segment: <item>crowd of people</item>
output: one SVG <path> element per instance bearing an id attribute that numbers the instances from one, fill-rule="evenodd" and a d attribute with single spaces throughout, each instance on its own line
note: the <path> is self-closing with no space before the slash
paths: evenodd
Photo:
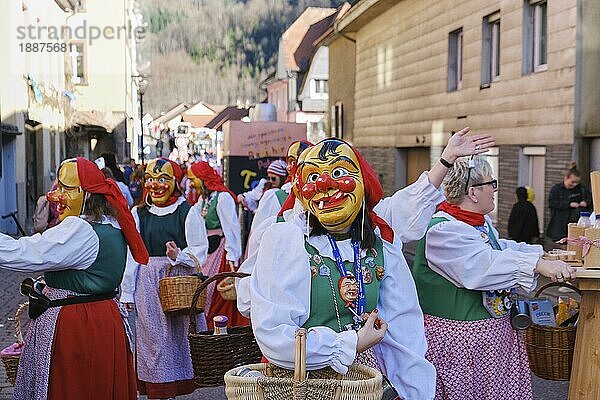
<path id="1" fill-rule="evenodd" d="M 352 144 L 333 137 L 314 144 L 304 141 L 290 143 L 285 159 L 270 163 L 266 176 L 252 191 L 236 195 L 227 187 L 218 171 L 202 159 L 183 167 L 171 159 L 159 158 L 139 167 L 132 161 L 120 169 L 110 152 L 93 161 L 80 158 L 66 160 L 60 165 L 56 185 L 47 197 L 57 219 L 40 233 L 16 240 L 0 233 L 0 268 L 44 274 L 23 292 L 29 294 L 31 323 L 25 342 L 15 390 L 15 399 L 135 399 L 139 393 L 151 399 L 167 399 L 193 392 L 196 388 L 187 335 L 188 316 L 163 314 L 158 292 L 159 280 L 167 275 L 190 275 L 199 267 L 205 277 L 231 270 L 251 274 L 236 281 L 237 300 L 225 300 L 213 286 L 209 287 L 204 312 L 196 317 L 200 329 L 213 329 L 213 317 L 224 315 L 232 326 L 251 326 L 266 361 L 279 368 L 294 368 L 294 335 L 298 328 L 307 328 L 306 369 L 330 368 L 343 375 L 354 362 L 380 369 L 403 399 L 532 398 L 530 376 L 522 335 L 511 328 L 508 312 L 515 287 L 533 291 L 540 275 L 559 282 L 574 279 L 574 269 L 564 262 L 543 260 L 544 249 L 537 245 L 537 217 L 529 223 L 536 229 L 508 231 L 515 240 L 501 239 L 487 214 L 493 211 L 498 180 L 490 165 L 481 155 L 496 143 L 490 135 L 472 135 L 467 127 L 451 136 L 439 159 L 412 184 L 385 198 L 377 174 Z M 520 223 L 531 210 L 526 188 L 518 188 L 514 216 Z M 255 213 L 244 253 L 238 204 Z M 566 192 L 579 175 L 569 174 L 551 206 L 563 210 Z M 401 245 L 410 241 L 419 241 L 412 267 L 406 261 Z M 135 310 L 136 338 L 132 338 L 127 319 L 128 310 Z M 588 196 L 582 191 L 576 207 L 589 206 Z M 575 199 L 569 191 L 567 208 L 574 208 Z"/>

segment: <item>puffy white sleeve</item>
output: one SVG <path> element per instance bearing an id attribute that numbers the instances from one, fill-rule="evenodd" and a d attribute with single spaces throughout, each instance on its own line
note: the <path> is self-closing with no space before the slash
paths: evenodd
<path id="1" fill-rule="evenodd" d="M 260 225 L 256 226 L 254 224 L 249 236 L 247 246 L 247 252 L 248 256 L 241 265 L 238 271 L 252 275 L 256 266 L 257 251 L 265 231 L 270 225 L 276 222 L 276 217 L 272 216 L 264 220 Z M 237 306 L 239 312 L 247 318 L 249 318 L 251 302 L 250 297 L 250 277 L 246 277 L 244 278 L 236 278 Z"/>
<path id="2" fill-rule="evenodd" d="M 266 179 L 262 178 L 256 186 L 251 190 L 242 194 L 248 206 L 248 209 L 253 212 L 257 209 L 260 200 L 263 194 L 265 185 L 266 185 L 267 181 Z"/>
<path id="3" fill-rule="evenodd" d="M 127 258 L 126 265 L 120 288 L 120 295 L 119 300 L 123 303 L 134 303 L 134 298 L 138 269 L 140 265 L 133 257 L 128 246 L 127 249 Z M 136 229 L 140 232 L 140 224 L 137 207 L 133 207 L 131 211 L 133 217 L 136 225 Z"/>
<path id="4" fill-rule="evenodd" d="M 473 290 L 498 290 L 520 286 L 526 290 L 531 291 L 535 289 L 537 282 L 537 276 L 534 271 L 537 262 L 542 253 L 541 249 L 537 252 L 525 252 L 508 248 L 501 250 L 495 250 L 482 239 L 480 232 L 470 225 L 456 220 L 438 223 L 429 229 L 426 236 L 426 248 L 425 252 L 430 268 L 457 286 Z"/>
<path id="5" fill-rule="evenodd" d="M 99 249 L 99 239 L 89 223 L 79 217 L 67 217 L 59 224 L 47 230 L 43 233 L 19 238 L 18 240 L 0 233 L 0 268 L 24 272 L 35 272 L 56 271 L 69 269 L 84 270 L 91 266 L 97 257 Z"/>
<path id="6" fill-rule="evenodd" d="M 419 305 L 416 289 L 412 276 L 399 248 L 385 243 L 384 247 L 385 263 L 385 273 L 381 283 L 378 304 L 380 318 L 388 323 L 388 329 L 381 343 L 373 348 L 382 369 L 399 393 L 401 399 L 433 399 L 435 394 L 436 372 L 432 364 L 425 359 L 425 354 L 427 346 L 424 330 L 423 315 Z"/>
<path id="7" fill-rule="evenodd" d="M 253 219 L 250 232 L 252 233 L 256 227 L 262 224 L 264 220 L 268 219 L 270 217 L 276 216 L 281 208 L 279 201 L 276 194 L 278 189 L 271 189 L 266 191 L 260 200 Z"/>
<path id="8" fill-rule="evenodd" d="M 394 231 L 395 235 L 395 239 L 399 239 L 402 243 L 421 239 L 425 233 L 432 216 L 435 212 L 438 204 L 445 200 L 445 198 L 441 191 L 429 182 L 428 173 L 424 171 L 416 182 L 398 191 L 393 195 L 382 200 L 375 206 L 374 211 L 388 223 Z"/>
<path id="9" fill-rule="evenodd" d="M 292 223 L 277 223 L 270 226 L 265 233 L 257 254 L 256 264 L 261 266 L 255 269 L 250 285 L 252 328 L 262 352 L 269 361 L 284 368 L 294 369 L 294 334 L 308 319 L 310 311 L 310 300 L 311 280 L 308 256 L 304 247 L 304 239 L 300 228 Z M 355 331 L 346 331 L 338 333 L 327 327 L 316 327 L 308 329 L 306 348 L 306 362 L 308 371 L 329 366 L 339 373 L 345 374 L 355 358 L 357 335 Z"/>
<path id="10" fill-rule="evenodd" d="M 217 214 L 220 221 L 222 230 L 225 237 L 225 249 L 227 252 L 226 259 L 229 261 L 233 261 L 236 265 L 242 254 L 241 245 L 241 229 L 238 217 L 238 211 L 234 200 L 228 192 L 220 192 L 219 194 L 217 206 Z"/>
<path id="11" fill-rule="evenodd" d="M 486 216 L 487 225 L 491 228 L 496 238 L 498 238 L 498 243 L 502 250 L 509 249 L 522 252 L 538 254 L 540 256 L 544 253 L 542 245 L 533 245 L 523 242 L 517 242 L 513 240 L 505 239 L 499 239 L 499 234 L 495 227 L 492 224 L 491 219 Z"/>
<path id="12" fill-rule="evenodd" d="M 208 248 L 208 244 L 207 233 L 204 219 L 201 215 L 201 210 L 199 206 L 192 206 L 189 211 L 185 223 L 185 231 L 187 246 L 186 248 L 181 250 L 175 260 L 171 260 L 171 265 L 184 265 L 193 268 L 197 267 L 194 261 L 189 255 L 190 253 L 196 257 L 201 266 L 207 258 Z"/>

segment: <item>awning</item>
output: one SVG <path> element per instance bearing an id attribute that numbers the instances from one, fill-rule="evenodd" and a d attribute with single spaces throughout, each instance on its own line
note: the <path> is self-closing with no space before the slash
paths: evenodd
<path id="1" fill-rule="evenodd" d="M 21 135 L 22 133 L 17 126 L 9 124 L 1 123 L 0 124 L 0 134 L 11 135 Z"/>

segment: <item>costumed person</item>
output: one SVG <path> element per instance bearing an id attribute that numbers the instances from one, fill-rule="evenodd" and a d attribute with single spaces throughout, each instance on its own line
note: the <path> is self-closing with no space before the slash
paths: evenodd
<path id="1" fill-rule="evenodd" d="M 201 265 L 207 257 L 208 243 L 205 225 L 200 211 L 187 203 L 178 185 L 183 173 L 178 164 L 165 158 L 158 158 L 148 163 L 145 173 L 144 195 L 146 204 L 132 209 L 132 214 L 150 255 L 150 262 L 143 266 L 129 258 L 121 289 L 121 301 L 131 308 L 134 302 L 136 311 L 136 352 L 138 387 L 140 393 L 151 399 L 163 399 L 191 393 L 196 389 L 188 339 L 189 316 L 185 315 L 167 315 L 163 312 L 159 296 L 159 280 L 166 277 L 166 268 L 173 265 L 170 276 L 197 274 L 196 261 Z M 201 327 L 205 327 L 203 316 L 198 318 Z"/>
<path id="2" fill-rule="evenodd" d="M 209 237 L 209 255 L 203 267 L 203 273 L 209 277 L 218 273 L 237 270 L 239 260 L 242 254 L 241 247 L 241 233 L 237 210 L 236 197 L 224 184 L 220 175 L 205 160 L 191 165 L 188 171 L 188 177 L 196 190 L 201 193 L 201 197 L 194 207 L 202 212 L 205 222 Z M 249 325 L 249 321 L 238 312 L 235 300 L 225 300 L 216 289 L 216 284 L 211 284 L 207 289 L 207 298 L 205 308 L 208 327 L 213 329 L 213 317 L 219 315 L 227 315 L 230 326 L 244 326 Z"/>
<path id="3" fill-rule="evenodd" d="M 423 235 L 430 219 L 443 197 L 438 188 L 450 165 L 458 156 L 485 151 L 495 143 L 488 135 L 466 136 L 469 129 L 465 128 L 452 136 L 442 154 L 443 158 L 413 184 L 382 200 L 383 191 L 375 172 L 353 147 L 340 139 L 325 139 L 309 150 L 297 169 L 299 197 L 307 212 L 295 216 L 292 220 L 273 224 L 265 231 L 256 255 L 254 272 L 250 279 L 250 308 L 253 331 L 264 356 L 276 366 L 292 370 L 294 365 L 294 334 L 299 327 L 307 328 L 306 351 L 307 371 L 329 367 L 344 375 L 355 361 L 378 367 L 386 374 L 403 399 L 432 399 L 435 389 L 435 369 L 425 359 L 426 343 L 423 328 L 423 319 L 413 281 L 401 251 L 403 240 L 417 240 Z"/>
<path id="4" fill-rule="evenodd" d="M 463 158 L 457 160 L 443 182 L 447 202 L 442 203 L 430 223 L 426 235 L 419 243 L 413 267 L 413 273 L 425 322 L 425 333 L 428 344 L 426 357 L 437 369 L 436 400 L 491 399 L 532 399 L 530 370 L 522 334 L 512 329 L 509 314 L 514 301 L 514 288 L 519 287 L 527 291 L 535 290 L 539 274 L 560 282 L 575 278 L 575 270 L 563 261 L 542 260 L 543 250 L 541 246 L 500 239 L 487 214 L 494 209 L 494 196 L 498 185 L 491 167 L 481 156 L 470 160 Z"/>
<path id="5" fill-rule="evenodd" d="M 20 361 L 13 399 L 61 400 L 98 399 L 133 400 L 137 398 L 132 346 L 125 310 L 121 308 L 115 298 L 126 264 L 128 245 L 134 258 L 141 263 L 147 263 L 148 254 L 119 188 L 112 179 L 107 179 L 93 162 L 82 158 L 63 160 L 58 171 L 58 187 L 48 194 L 49 201 L 57 204 L 61 223 L 39 234 L 17 240 L 0 233 L 0 268 L 36 273 L 43 272 L 45 283 L 27 278 L 21 286 L 22 294 L 29 294 L 29 314 L 31 319 Z"/>
<path id="6" fill-rule="evenodd" d="M 259 245 L 265 230 L 273 223 L 293 218 L 293 215 L 304 211 L 302 204 L 296 199 L 299 198 L 295 184 L 297 168 L 297 164 L 301 158 L 301 154 L 314 145 L 307 141 L 295 141 L 288 148 L 286 160 L 288 176 L 284 185 L 278 190 L 285 193 L 286 199 L 279 205 L 279 196 L 271 196 L 271 200 L 263 207 L 259 206 L 253 221 L 246 249 L 246 256 L 239 270 L 238 271 L 252 275 L 254 269 L 255 253 Z M 236 278 L 237 300 L 237 307 L 241 314 L 248 318 L 250 315 L 250 305 L 249 284 L 250 280 L 247 278 Z M 290 195 L 293 190 L 294 194 Z"/>

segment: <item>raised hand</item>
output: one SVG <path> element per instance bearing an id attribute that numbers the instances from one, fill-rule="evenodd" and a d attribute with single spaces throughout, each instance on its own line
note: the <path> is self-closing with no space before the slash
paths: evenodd
<path id="1" fill-rule="evenodd" d="M 459 157 L 464 156 L 481 154 L 486 152 L 495 145 L 495 141 L 492 136 L 488 134 L 468 135 L 470 131 L 470 127 L 465 127 L 453 135 L 449 140 L 442 154 L 442 157 L 449 162 L 452 163 Z"/>

